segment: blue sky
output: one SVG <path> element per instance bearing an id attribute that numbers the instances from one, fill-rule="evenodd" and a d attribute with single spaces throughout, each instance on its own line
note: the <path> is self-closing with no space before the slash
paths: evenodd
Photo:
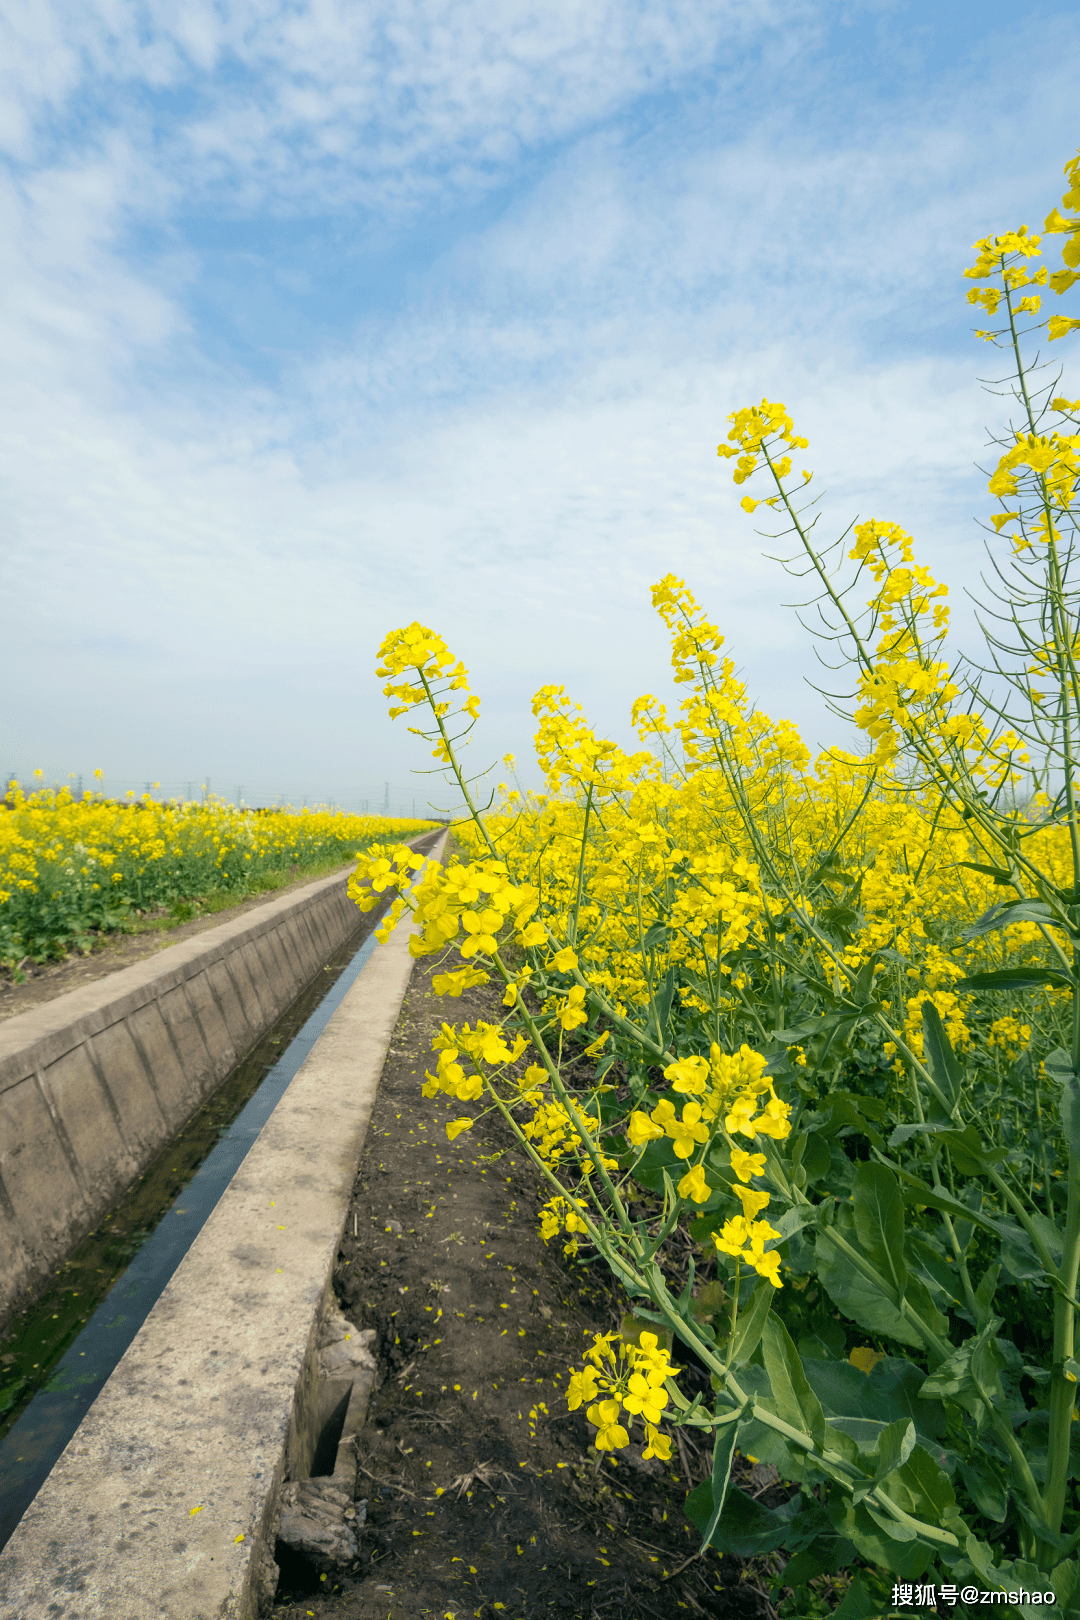
<path id="1" fill-rule="evenodd" d="M 670 696 L 667 647 L 647 587 L 671 569 L 686 578 L 720 624 L 752 694 L 822 744 L 838 733 L 810 688 L 814 654 L 785 602 L 791 595 L 715 453 L 730 411 L 763 395 L 784 400 L 809 441 L 828 533 L 873 514 L 913 530 L 919 555 L 952 585 L 961 640 L 967 631 L 961 591 L 979 575 L 986 486 L 975 470 L 997 407 L 976 385 L 988 353 L 973 337 L 960 273 L 976 236 L 1042 218 L 1061 196 L 1061 168 L 1080 143 L 1072 68 L 1080 54 L 1080 17 L 1072 4 L 883 3 L 439 0 L 142 0 L 0 4 L 0 240 L 6 296 L 0 309 L 5 673 L 0 766 L 60 778 L 99 766 L 116 786 L 202 781 L 257 802 L 279 793 L 347 802 L 429 790 L 409 772 L 428 763 L 415 739 L 388 721 L 372 667 L 382 634 L 416 617 L 437 628 L 463 658 L 484 701 L 475 764 L 515 751 L 530 782 L 531 695 L 541 683 L 564 682 L 602 732 L 629 742 L 629 705 L 644 690 Z"/>

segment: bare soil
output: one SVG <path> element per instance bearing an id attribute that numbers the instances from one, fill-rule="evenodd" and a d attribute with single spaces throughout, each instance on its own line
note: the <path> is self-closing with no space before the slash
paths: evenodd
<path id="1" fill-rule="evenodd" d="M 561 1391 L 594 1335 L 617 1325 L 626 1306 L 604 1272 L 563 1258 L 558 1239 L 546 1248 L 536 1229 L 540 1195 L 533 1172 L 498 1115 L 448 1144 L 443 1126 L 462 1106 L 423 1099 L 420 1089 L 433 1035 L 443 1020 L 495 1019 L 502 1009 L 490 984 L 451 1002 L 431 994 L 429 963 L 418 962 L 384 1070 L 335 1273 L 337 1300 L 357 1327 L 377 1329 L 381 1376 L 358 1447 L 356 1498 L 368 1508 L 358 1565 L 320 1577 L 306 1564 L 285 1565 L 273 1620 L 413 1620 L 422 1616 L 518 1620 L 660 1620 L 681 1613 L 735 1620 L 768 1620 L 774 1613 L 756 1571 L 732 1558 L 696 1557 L 700 1541 L 683 1516 L 683 1500 L 708 1463 L 688 1450 L 668 1465 L 642 1459 L 640 1448 L 603 1458 L 592 1446 L 584 1413 L 569 1413 Z M 750 1464 L 740 1458 L 737 1477 L 768 1499 L 771 1479 L 751 1477 Z"/>

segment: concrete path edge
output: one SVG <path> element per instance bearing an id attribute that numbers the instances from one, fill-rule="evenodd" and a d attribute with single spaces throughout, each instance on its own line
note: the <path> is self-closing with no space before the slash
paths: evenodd
<path id="1" fill-rule="evenodd" d="M 333 1268 L 383 1065 L 411 974 L 413 924 L 405 916 L 385 945 L 378 946 L 294 1078 L 214 1211 L 0 1555 L 0 1620 L 255 1620 L 266 1584 L 283 1481 L 306 1474 L 314 1444 L 319 1324 L 330 1299 Z"/>
<path id="2" fill-rule="evenodd" d="M 349 867 L 278 898 L 0 1024 L 0 1328 L 4 1325 L 114 1204 L 269 1029 L 333 954 L 362 926 L 362 916 L 346 894 Z"/>

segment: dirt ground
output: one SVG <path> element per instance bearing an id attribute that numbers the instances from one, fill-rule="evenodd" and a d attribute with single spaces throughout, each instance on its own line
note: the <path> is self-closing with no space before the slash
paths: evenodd
<path id="1" fill-rule="evenodd" d="M 518 1620 L 662 1620 L 679 1612 L 731 1620 L 768 1620 L 774 1613 L 754 1571 L 729 1558 L 696 1557 L 699 1541 L 682 1514 L 682 1500 L 707 1470 L 705 1457 L 675 1451 L 672 1464 L 642 1460 L 640 1448 L 605 1459 L 592 1447 L 583 1412 L 569 1414 L 561 1393 L 594 1333 L 617 1326 L 625 1306 L 604 1273 L 563 1260 L 558 1239 L 546 1248 L 537 1230 L 538 1193 L 532 1170 L 497 1115 L 448 1145 L 443 1125 L 461 1106 L 422 1099 L 420 1088 L 440 1021 L 498 1017 L 499 997 L 486 985 L 453 1002 L 430 993 L 430 965 L 418 961 L 387 1060 L 334 1276 L 338 1300 L 357 1327 L 377 1329 L 381 1375 L 358 1451 L 357 1499 L 368 1508 L 359 1565 L 318 1580 L 307 1566 L 284 1571 L 273 1620 L 411 1620 L 423 1616 Z M 773 1483 L 740 1458 L 737 1477 L 765 1496 Z"/>
<path id="2" fill-rule="evenodd" d="M 163 907 L 158 914 L 148 914 L 146 921 L 159 925 L 130 935 L 119 933 L 103 935 L 89 955 L 71 955 L 61 961 L 38 964 L 27 961 L 22 969 L 26 982 L 18 983 L 9 975 L 0 976 L 0 1021 L 44 1004 L 65 993 L 102 978 L 192 936 L 226 922 L 319 880 L 308 872 L 277 889 L 255 894 L 232 906 L 213 911 L 162 928 L 168 917 Z M 325 873 L 321 876 L 343 875 L 355 869 L 355 861 Z"/>

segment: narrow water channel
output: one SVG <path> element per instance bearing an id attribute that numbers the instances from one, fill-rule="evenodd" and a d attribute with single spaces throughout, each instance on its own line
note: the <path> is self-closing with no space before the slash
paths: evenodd
<path id="1" fill-rule="evenodd" d="M 386 906 L 365 915 L 359 932 L 345 944 L 100 1225 L 73 1253 L 32 1307 L 10 1324 L 0 1346 L 0 1519 L 0 1544 L 2 1548 L 179 1265 L 275 1107 L 374 949 L 374 931 Z"/>

